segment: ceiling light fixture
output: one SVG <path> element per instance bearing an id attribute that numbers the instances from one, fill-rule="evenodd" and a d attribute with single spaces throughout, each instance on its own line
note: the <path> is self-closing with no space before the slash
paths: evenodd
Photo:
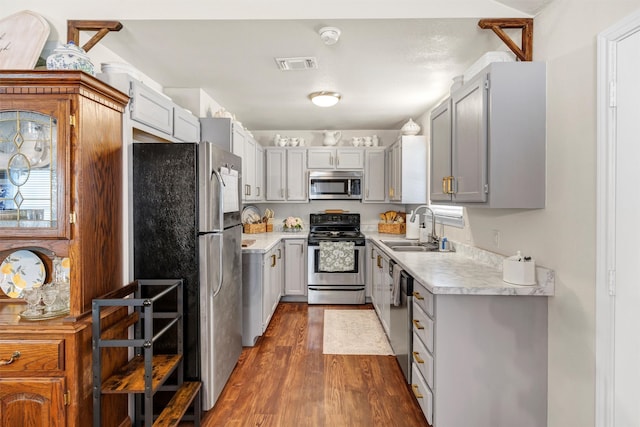
<path id="1" fill-rule="evenodd" d="M 334 27 L 324 27 L 319 30 L 320 37 L 324 44 L 328 45 L 332 45 L 338 42 L 341 32 L 338 28 Z"/>
<path id="2" fill-rule="evenodd" d="M 316 105 L 322 107 L 329 107 L 333 106 L 337 104 L 341 98 L 340 94 L 336 92 L 326 91 L 321 91 L 319 92 L 314 92 L 309 95 L 310 100 Z"/>

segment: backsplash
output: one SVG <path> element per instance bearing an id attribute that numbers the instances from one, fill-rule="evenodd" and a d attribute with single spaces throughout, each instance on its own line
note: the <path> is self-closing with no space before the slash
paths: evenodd
<path id="1" fill-rule="evenodd" d="M 274 211 L 274 231 L 279 231 L 282 227 L 282 221 L 289 216 L 300 217 L 304 224 L 303 229 L 308 231 L 309 214 L 314 213 L 323 212 L 329 209 L 341 209 L 353 213 L 359 213 L 361 216 L 361 230 L 366 231 L 376 231 L 380 213 L 387 211 L 391 209 L 401 211 L 405 211 L 404 205 L 394 205 L 386 203 L 363 203 L 356 201 L 313 201 L 308 203 L 264 203 L 248 204 L 256 207 L 261 214 L 268 208 Z"/>

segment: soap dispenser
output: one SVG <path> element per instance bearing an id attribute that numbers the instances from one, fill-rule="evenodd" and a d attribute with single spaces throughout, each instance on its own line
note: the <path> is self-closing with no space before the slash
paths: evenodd
<path id="1" fill-rule="evenodd" d="M 429 241 L 429 234 L 424 221 L 420 223 L 419 232 L 419 238 L 418 236 L 419 243 L 428 243 Z"/>

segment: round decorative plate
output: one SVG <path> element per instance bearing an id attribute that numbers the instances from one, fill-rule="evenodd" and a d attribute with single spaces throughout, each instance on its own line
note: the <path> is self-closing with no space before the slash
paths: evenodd
<path id="1" fill-rule="evenodd" d="M 241 220 L 243 224 L 249 223 L 253 223 L 255 221 L 252 221 L 252 217 L 262 218 L 259 211 L 257 207 L 252 205 L 249 205 L 244 208 L 241 215 Z"/>
<path id="2" fill-rule="evenodd" d="M 18 250 L 8 255 L 0 265 L 0 288 L 5 294 L 11 298 L 20 298 L 23 290 L 41 286 L 44 282 L 46 274 L 44 263 L 35 253 L 27 250 Z"/>

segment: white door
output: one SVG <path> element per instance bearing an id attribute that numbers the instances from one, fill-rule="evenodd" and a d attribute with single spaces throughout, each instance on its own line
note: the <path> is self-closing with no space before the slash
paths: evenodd
<path id="1" fill-rule="evenodd" d="M 640 154 L 639 136 L 640 132 L 640 86 L 638 82 L 640 71 L 640 13 L 632 19 L 625 21 L 599 36 L 600 93 L 599 102 L 599 187 L 597 311 L 597 403 L 596 414 L 597 426 L 622 427 L 640 425 L 640 411 L 638 385 L 640 381 L 640 312 L 640 248 L 637 243 L 640 237 L 640 194 L 638 190 Z"/>
<path id="2" fill-rule="evenodd" d="M 638 387 L 640 380 L 640 313 L 640 247 L 638 243 L 640 235 L 640 201 L 638 164 L 640 160 L 640 121 L 637 116 L 640 111 L 640 86 L 637 81 L 640 74 L 640 32 L 636 32 L 633 36 L 621 41 L 617 44 L 617 94 L 618 99 L 617 112 L 616 193 L 615 220 L 616 225 L 615 248 L 616 295 L 615 300 L 615 371 L 614 384 L 615 410 L 614 414 L 616 426 L 640 425 L 640 411 Z"/>

